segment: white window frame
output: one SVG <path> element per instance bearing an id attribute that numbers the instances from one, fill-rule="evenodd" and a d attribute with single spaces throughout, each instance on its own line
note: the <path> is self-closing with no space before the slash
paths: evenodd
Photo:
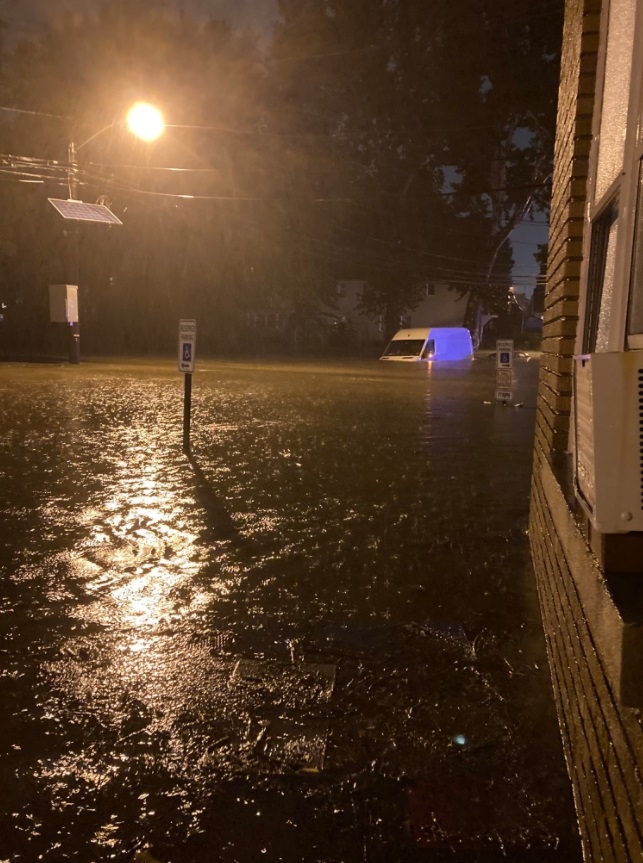
<path id="1" fill-rule="evenodd" d="M 632 268 L 632 260 L 639 178 L 639 160 L 643 157 L 642 110 L 643 86 L 643 1 L 637 0 L 626 134 L 621 171 L 600 199 L 595 200 L 600 130 L 605 74 L 607 39 L 611 3 L 605 2 L 601 15 L 597 81 L 587 188 L 587 200 L 582 255 L 579 307 L 579 322 L 576 341 L 576 355 L 583 352 L 587 322 L 588 286 L 592 240 L 596 223 L 618 196 L 618 231 L 616 240 L 614 282 L 607 345 L 607 351 L 643 348 L 643 333 L 628 336 L 627 330 Z"/>

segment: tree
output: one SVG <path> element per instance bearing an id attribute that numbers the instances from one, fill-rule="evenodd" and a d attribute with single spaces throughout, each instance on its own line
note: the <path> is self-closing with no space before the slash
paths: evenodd
<path id="1" fill-rule="evenodd" d="M 282 102 L 274 113 L 294 133 L 311 136 L 297 142 L 298 149 L 307 153 L 301 160 L 303 185 L 322 181 L 313 179 L 311 166 L 324 166 L 323 185 L 327 193 L 345 201 L 332 209 L 332 233 L 326 241 L 329 282 L 345 277 L 366 280 L 371 288 L 364 301 L 368 311 L 385 314 L 389 330 L 397 329 L 400 313 L 418 301 L 421 287 L 436 269 L 431 250 L 445 252 L 443 227 L 449 206 L 448 199 L 440 194 L 443 176 L 436 161 L 436 153 L 427 143 L 431 119 L 430 103 L 420 96 L 416 81 L 423 78 L 423 58 L 417 53 L 414 58 L 415 87 L 410 87 L 392 59 L 399 39 L 396 10 L 382 2 L 360 2 L 322 6 L 300 0 L 285 0 L 281 4 L 282 19 L 274 40 L 271 72 Z M 310 233 L 319 230 L 322 218 L 310 226 Z"/>
<path id="2" fill-rule="evenodd" d="M 508 277 L 507 240 L 518 223 L 535 212 L 547 212 L 552 168 L 563 0 L 551 0 L 537 7 L 526 0 L 502 0 L 491 7 L 480 0 L 455 0 L 446 7 L 437 44 L 436 69 L 439 76 L 440 111 L 445 130 L 459 122 L 460 128 L 444 135 L 445 154 L 460 178 L 455 202 L 462 212 L 475 216 L 482 214 L 488 233 L 487 251 L 488 265 L 477 295 L 491 306 L 504 303 L 506 278 L 497 279 L 500 289 L 495 295 L 489 290 L 497 273 Z"/>
<path id="3" fill-rule="evenodd" d="M 298 147 L 309 151 L 302 160 L 303 186 L 312 163 L 327 166 L 326 183 L 349 197 L 351 204 L 335 210 L 332 245 L 326 258 L 335 277 L 363 278 L 372 286 L 366 302 L 372 312 L 385 312 L 392 330 L 400 311 L 416 303 L 420 285 L 427 280 L 449 281 L 457 291 L 472 292 L 474 306 L 483 298 L 489 307 L 505 300 L 513 262 L 506 238 L 534 203 L 545 206 L 552 151 L 560 19 L 533 9 L 525 2 L 495 4 L 491 13 L 486 5 L 468 0 L 437 4 L 396 0 L 362 0 L 349 4 L 319 4 L 301 0 L 281 0 L 281 19 L 272 50 L 273 78 L 282 100 L 273 115 L 293 131 L 314 136 Z M 546 11 L 558 11 L 559 1 Z"/>

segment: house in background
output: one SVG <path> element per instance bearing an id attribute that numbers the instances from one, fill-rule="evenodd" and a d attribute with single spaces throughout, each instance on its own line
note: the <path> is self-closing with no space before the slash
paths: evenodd
<path id="1" fill-rule="evenodd" d="M 434 327 L 463 327 L 468 299 L 468 293 L 463 295 L 455 290 L 450 290 L 447 282 L 428 282 L 423 286 L 421 299 L 417 306 L 401 315 L 397 328 Z M 343 329 L 358 345 L 381 344 L 386 337 L 383 315 L 375 317 L 369 315 L 361 308 L 363 293 L 368 287 L 367 282 L 356 280 L 342 280 L 337 283 L 335 302 L 332 311 L 337 326 Z"/>
<path id="2" fill-rule="evenodd" d="M 585 861 L 589 863 L 624 863 L 643 860 L 643 454 L 643 122 L 643 0 L 566 0 L 555 153 L 529 534 L 562 737 L 572 782 Z"/>
<path id="3" fill-rule="evenodd" d="M 428 282 L 423 288 L 423 293 L 421 301 L 413 310 L 402 316 L 400 323 L 400 328 L 433 327 L 463 327 L 464 323 L 469 293 L 463 293 L 450 289 L 449 284 L 445 282 Z"/>

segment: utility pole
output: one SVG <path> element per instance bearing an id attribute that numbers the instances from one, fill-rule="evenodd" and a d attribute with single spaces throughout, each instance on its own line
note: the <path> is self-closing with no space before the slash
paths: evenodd
<path id="1" fill-rule="evenodd" d="M 78 287 L 79 279 L 79 227 L 77 223 L 72 221 L 67 228 L 68 246 L 67 259 L 71 277 L 70 282 Z M 69 145 L 68 151 L 69 167 L 68 173 L 69 191 L 70 200 L 76 200 L 78 191 L 78 172 L 76 145 L 72 140 Z M 80 364 L 80 338 L 79 321 L 67 322 L 69 359 L 70 364 Z"/>
<path id="2" fill-rule="evenodd" d="M 70 199 L 75 200 L 77 199 L 77 190 L 78 186 L 77 169 L 78 171 L 76 145 L 73 141 L 69 143 L 68 152 L 68 158 L 69 164 L 68 175 L 69 195 Z"/>
<path id="3" fill-rule="evenodd" d="M 89 204 L 78 200 L 78 152 L 101 134 L 115 125 L 112 121 L 78 145 L 72 140 L 68 146 L 68 188 L 69 196 L 67 200 L 52 198 L 47 199 L 65 220 L 75 223 L 65 229 L 66 245 L 67 270 L 73 278 L 76 295 L 78 291 L 80 261 L 79 250 L 79 227 L 75 222 L 80 221 L 101 223 L 111 225 L 123 223 L 103 204 Z M 144 103 L 137 103 L 128 114 L 128 125 L 132 133 L 146 141 L 153 141 L 163 132 L 164 122 L 161 113 L 152 106 Z M 75 364 L 80 363 L 80 336 L 78 320 L 70 322 L 68 310 L 65 319 L 69 334 L 69 362 Z"/>

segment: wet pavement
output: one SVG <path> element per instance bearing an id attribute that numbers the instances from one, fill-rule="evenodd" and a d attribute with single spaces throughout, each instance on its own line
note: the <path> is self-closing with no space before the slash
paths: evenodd
<path id="1" fill-rule="evenodd" d="M 484 355 L 472 363 L 445 367 L 405 364 L 201 364 L 193 383 L 192 459 L 181 453 L 182 381 L 173 363 L 89 363 L 78 366 L 0 365 L 0 488 L 2 519 L 0 602 L 0 861 L 277 861 L 317 863 L 465 860 L 580 861 L 570 793 L 556 723 L 526 532 L 538 362 L 517 361 L 516 408 L 493 404 L 495 364 Z"/>

